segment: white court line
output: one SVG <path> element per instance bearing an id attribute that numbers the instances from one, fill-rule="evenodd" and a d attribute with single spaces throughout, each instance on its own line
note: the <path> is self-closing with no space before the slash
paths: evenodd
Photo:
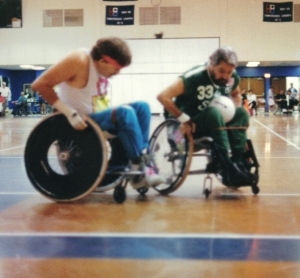
<path id="1" fill-rule="evenodd" d="M 22 146 L 18 146 L 6 149 L 0 150 L 0 152 L 11 150 L 19 148 L 22 148 L 26 146 L 24 145 L 20 145 Z"/>
<path id="2" fill-rule="evenodd" d="M 275 132 L 271 129 L 257 120 L 255 119 L 254 121 L 259 124 L 272 133 L 286 142 L 293 146 L 297 149 L 300 150 L 300 147 L 288 140 L 282 136 Z"/>
<path id="3" fill-rule="evenodd" d="M 37 192 L 0 192 L 0 195 L 36 195 L 40 193 Z"/>
<path id="4" fill-rule="evenodd" d="M 22 233 L 18 232 L 17 233 L 11 232 L 4 232 L 0 233 L 0 237 L 53 237 L 82 237 L 86 238 L 91 237 L 108 237 L 141 238 L 214 238 L 237 239 L 287 239 L 285 240 L 295 239 L 300 240 L 300 236 L 292 235 L 264 235 L 242 234 L 213 234 L 205 233 L 201 234 L 193 233 L 180 234 L 176 233 L 123 233 L 97 233 L 75 232 L 44 232 L 46 233 L 40 232 L 26 232 Z"/>

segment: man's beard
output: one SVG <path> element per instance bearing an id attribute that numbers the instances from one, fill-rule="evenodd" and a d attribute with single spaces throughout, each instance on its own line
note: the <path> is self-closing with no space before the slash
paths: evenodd
<path id="1" fill-rule="evenodd" d="M 210 74 L 211 78 L 213 82 L 214 83 L 219 86 L 225 86 L 228 82 L 228 80 L 222 78 L 218 79 L 215 78 L 215 75 L 213 71 L 211 71 Z"/>

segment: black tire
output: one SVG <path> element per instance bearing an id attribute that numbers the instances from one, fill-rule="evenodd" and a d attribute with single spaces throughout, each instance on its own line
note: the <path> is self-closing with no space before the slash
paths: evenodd
<path id="1" fill-rule="evenodd" d="M 100 183 L 105 173 L 107 164 L 107 149 L 105 139 L 101 130 L 93 120 L 87 118 L 88 127 L 82 131 L 78 131 L 73 128 L 62 114 L 57 113 L 43 119 L 34 129 L 31 133 L 27 141 L 25 151 L 25 166 L 28 177 L 35 188 L 46 197 L 56 201 L 68 202 L 80 199 L 91 193 Z"/>
<path id="2" fill-rule="evenodd" d="M 258 194 L 260 190 L 258 186 L 256 185 L 254 186 L 252 186 L 252 190 L 253 194 L 257 195 Z"/>
<path id="3" fill-rule="evenodd" d="M 204 194 L 206 198 L 207 199 L 211 193 L 209 189 L 206 188 L 204 191 Z"/>
<path id="4" fill-rule="evenodd" d="M 116 187 L 115 187 L 113 195 L 114 200 L 118 203 L 120 204 L 124 202 L 126 199 L 126 192 L 125 188 L 120 185 Z"/>
<path id="5" fill-rule="evenodd" d="M 182 136 L 179 129 L 180 123 L 174 119 L 168 119 L 159 125 L 152 134 L 150 141 L 150 154 L 151 160 L 158 174 L 164 177 L 168 181 L 153 188 L 161 194 L 168 194 L 178 189 L 185 179 L 189 172 L 193 154 L 193 140 L 191 136 L 187 137 Z"/>

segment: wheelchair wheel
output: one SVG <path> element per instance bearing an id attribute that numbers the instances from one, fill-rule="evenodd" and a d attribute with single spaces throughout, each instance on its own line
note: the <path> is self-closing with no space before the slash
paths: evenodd
<path id="1" fill-rule="evenodd" d="M 193 154 L 193 140 L 191 136 L 187 137 L 183 137 L 179 129 L 180 123 L 174 119 L 168 119 L 159 125 L 152 134 L 150 141 L 150 152 L 153 165 L 159 175 L 164 176 L 167 182 L 153 188 L 161 194 L 168 194 L 176 190 L 184 181 L 189 172 Z"/>
<path id="2" fill-rule="evenodd" d="M 257 175 L 257 182 L 258 184 L 259 176 L 259 165 L 253 146 L 252 141 L 249 139 L 247 139 L 246 145 L 246 149 L 244 155 L 244 159 L 246 162 L 246 167 L 249 171 L 250 172 L 256 175 Z"/>
<path id="3" fill-rule="evenodd" d="M 86 196 L 92 192 L 100 183 L 105 173 L 107 164 L 107 153 L 106 142 L 102 132 L 96 123 L 88 117 L 86 121 L 89 127 L 82 131 L 75 130 L 69 123 L 64 115 L 57 113 L 43 119 L 34 129 L 31 133 L 27 141 L 25 149 L 25 166 L 28 177 L 35 188 L 46 197 L 56 201 L 67 202 L 77 200 Z"/>

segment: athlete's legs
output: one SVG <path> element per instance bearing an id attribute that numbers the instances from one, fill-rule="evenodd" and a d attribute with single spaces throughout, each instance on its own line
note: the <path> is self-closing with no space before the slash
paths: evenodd
<path id="1" fill-rule="evenodd" d="M 222 170 L 223 182 L 226 185 L 233 186 L 250 185 L 255 178 L 252 174 L 243 172 L 243 169 L 240 169 L 237 165 L 232 163 L 228 153 L 229 147 L 229 140 L 228 135 L 224 121 L 222 116 L 218 109 L 213 107 L 208 107 L 196 117 L 193 119 L 196 123 L 196 128 L 195 137 L 203 136 L 204 135 L 209 136 L 213 138 L 216 151 L 216 156 L 219 160 L 222 166 Z M 243 112 L 239 107 L 238 110 L 237 115 L 235 115 L 236 119 L 232 120 L 232 124 L 245 124 L 246 126 L 246 121 L 245 117 L 242 117 L 243 120 L 237 120 L 244 115 Z M 243 151 L 246 144 L 234 141 L 238 144 L 236 149 L 233 145 L 234 152 L 239 154 L 243 144 Z M 245 131 L 234 133 L 234 136 L 237 140 L 238 136 L 242 136 L 242 142 L 245 137 Z"/>
<path id="2" fill-rule="evenodd" d="M 236 129 L 228 130 L 228 136 L 230 144 L 232 155 L 232 160 L 235 162 L 241 162 L 242 160 L 243 154 L 245 150 L 246 140 L 247 142 L 246 129 L 248 128 L 249 124 L 249 116 L 246 110 L 242 107 L 238 107 L 235 114 L 233 119 L 228 123 L 227 124 L 228 127 L 240 127 L 240 129 Z"/>
<path id="3" fill-rule="evenodd" d="M 102 130 L 110 132 L 116 133 L 123 145 L 127 156 L 130 160 L 134 160 L 141 155 L 143 148 L 143 135 L 138 121 L 137 116 L 134 110 L 131 106 L 127 105 L 123 105 L 112 109 L 112 108 L 90 115 L 93 120 L 100 126 Z M 114 109 L 114 118 L 113 120 L 112 113 Z"/>
<path id="4" fill-rule="evenodd" d="M 225 128 L 225 124 L 222 116 L 220 112 L 217 108 L 213 107 L 207 107 L 204 111 L 199 113 L 195 118 L 196 127 L 196 131 L 193 137 L 198 138 L 204 136 L 208 136 L 213 137 L 214 143 L 218 150 L 221 154 L 224 159 L 226 160 L 225 163 L 229 163 L 230 159 L 228 155 L 229 146 L 229 142 L 227 132 L 224 128 Z"/>
<path id="5" fill-rule="evenodd" d="M 165 182 L 165 180 L 153 172 L 152 169 L 145 167 L 144 158 L 142 153 L 143 149 L 148 147 L 148 142 L 150 123 L 151 115 L 149 105 L 144 102 L 138 102 L 128 105 L 124 105 L 98 113 L 91 115 L 91 116 L 103 130 L 116 133 L 123 145 L 127 156 L 130 160 L 132 162 L 131 169 L 135 171 L 137 170 L 145 172 L 145 178 L 141 175 L 135 176 L 131 181 L 132 186 L 137 189 L 142 187 L 155 186 L 161 183 Z"/>
<path id="6" fill-rule="evenodd" d="M 142 139 L 143 149 L 148 148 L 149 137 L 150 127 L 151 113 L 150 109 L 149 104 L 145 102 L 140 101 L 138 102 L 130 103 L 129 105 L 134 109 L 137 116 L 137 118 L 141 132 L 142 132 Z"/>

